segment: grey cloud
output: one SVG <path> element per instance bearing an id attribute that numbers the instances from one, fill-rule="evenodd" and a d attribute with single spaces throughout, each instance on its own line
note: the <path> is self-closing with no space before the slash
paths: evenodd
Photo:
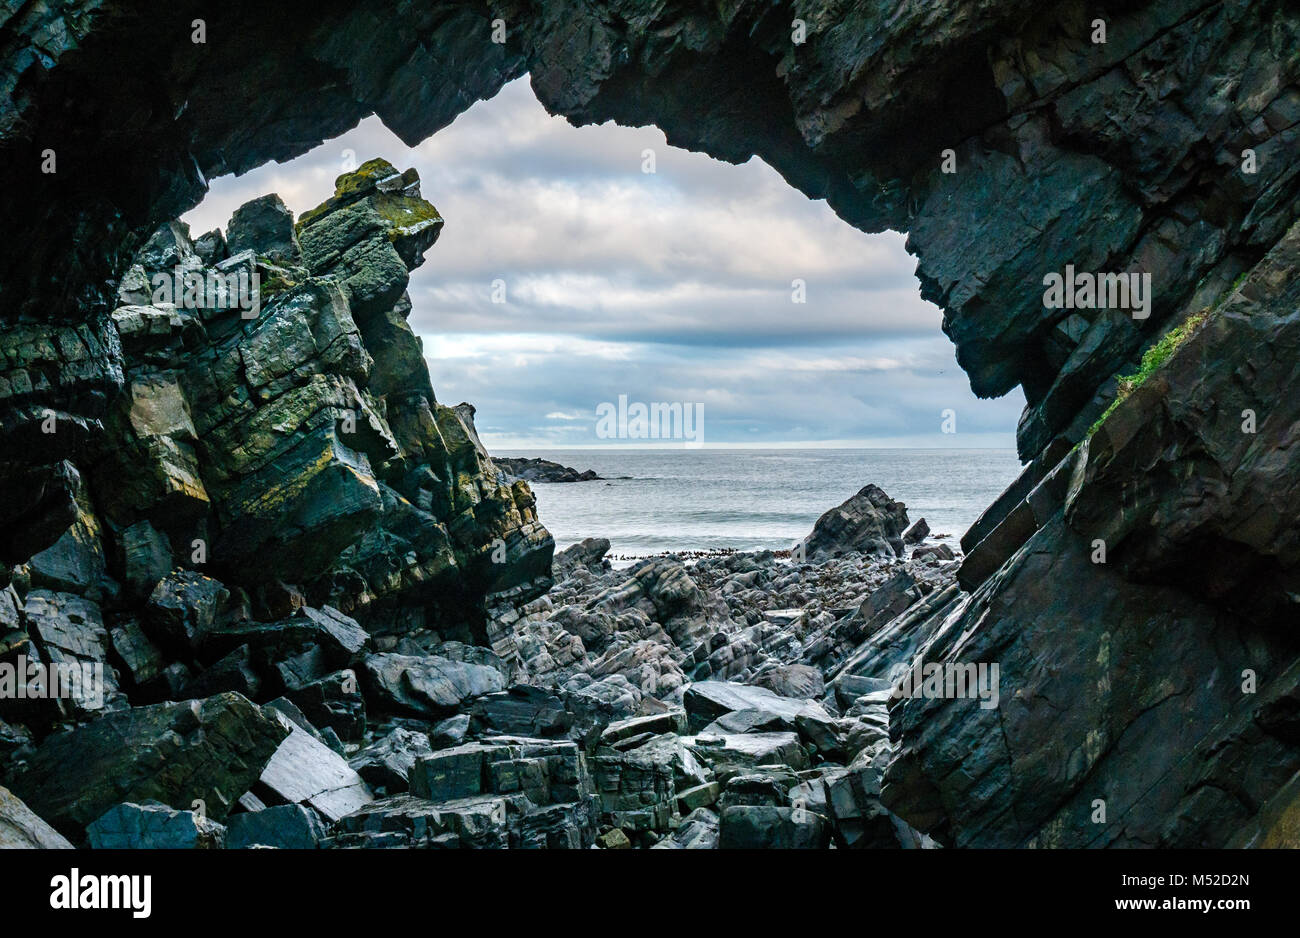
<path id="1" fill-rule="evenodd" d="M 737 167 L 668 147 L 657 128 L 574 127 L 545 113 L 521 79 L 414 149 L 406 147 L 374 117 L 293 162 L 214 182 L 209 198 L 186 217 L 196 232 L 225 225 L 234 207 L 273 190 L 298 214 L 329 197 L 338 173 L 375 155 L 420 170 L 424 193 L 447 219 L 443 235 L 411 278 L 412 326 L 425 339 L 439 399 L 475 402 L 484 438 L 501 446 L 594 444 L 594 405 L 623 393 L 640 400 L 705 402 L 711 442 L 913 441 L 918 445 L 1009 445 L 1023 399 L 1019 391 L 994 403 L 975 399 L 940 330 L 940 312 L 921 298 L 902 234 L 864 235 L 841 221 L 822 203 L 808 201 L 758 159 Z M 960 431 L 955 438 L 939 438 L 940 412 L 956 409 Z M 791 303 L 791 280 L 806 281 L 807 303 Z M 492 280 L 506 282 L 508 303 L 491 303 Z M 642 173 L 642 151 L 655 152 L 656 173 Z"/>

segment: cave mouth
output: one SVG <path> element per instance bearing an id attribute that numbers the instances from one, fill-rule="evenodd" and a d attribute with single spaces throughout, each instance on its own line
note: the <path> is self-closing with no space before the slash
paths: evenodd
<path id="1" fill-rule="evenodd" d="M 984 452 L 1012 450 L 1020 394 L 989 402 L 973 396 L 940 328 L 941 311 L 922 299 L 901 234 L 865 234 L 842 221 L 822 200 L 809 200 L 757 157 L 737 166 L 670 146 L 659 130 L 606 124 L 580 128 L 546 112 L 522 76 L 414 148 L 406 146 L 375 118 L 291 161 L 212 181 L 208 197 L 182 217 L 194 236 L 227 228 L 231 214 L 245 202 L 274 191 L 298 218 L 332 195 L 335 178 L 375 155 L 419 172 L 423 192 L 445 220 L 439 240 L 411 273 L 409 323 L 421 339 L 439 400 L 474 404 L 478 435 L 493 456 L 562 460 L 610 479 L 665 474 L 632 453 L 661 449 L 686 474 L 670 483 L 689 487 L 709 475 L 695 449 L 736 450 L 735 478 L 695 506 L 637 486 L 605 486 L 599 494 L 611 511 L 606 532 L 592 516 L 592 487 L 536 486 L 542 518 L 563 548 L 587 536 L 613 536 L 616 552 L 636 556 L 659 550 L 782 548 L 804 536 L 818 516 L 869 482 L 878 482 L 957 537 L 1016 475 L 1018 461 Z M 794 450 L 821 450 L 800 471 L 834 477 L 791 505 L 773 490 L 761 469 L 780 465 L 794 484 Z M 666 531 L 636 530 L 637 504 L 657 500 Z M 749 511 L 723 511 L 716 499 L 744 491 L 772 504 Z M 983 470 L 970 474 L 943 450 L 978 450 Z M 637 407 L 668 416 L 662 434 L 656 421 L 636 427 Z"/>

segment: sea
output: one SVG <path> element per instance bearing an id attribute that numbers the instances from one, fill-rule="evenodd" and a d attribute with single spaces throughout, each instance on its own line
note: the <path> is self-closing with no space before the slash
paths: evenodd
<path id="1" fill-rule="evenodd" d="M 807 535 L 819 517 L 872 482 L 906 505 L 910 521 L 924 517 L 934 535 L 948 535 L 951 546 L 1020 472 L 1021 464 L 1012 449 L 737 449 L 672 449 L 503 450 L 493 455 L 543 458 L 580 470 L 594 469 L 605 481 L 566 483 L 530 483 L 537 497 L 539 517 L 562 549 L 587 537 L 608 537 L 612 556 L 626 558 L 681 551 L 788 549 Z"/>

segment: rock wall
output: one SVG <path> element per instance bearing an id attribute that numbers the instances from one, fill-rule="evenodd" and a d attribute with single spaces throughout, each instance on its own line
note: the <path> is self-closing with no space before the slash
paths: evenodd
<path id="1" fill-rule="evenodd" d="M 0 210 L 0 314 L 5 323 L 0 390 L 0 562 L 19 565 L 64 537 L 88 543 L 113 511 L 86 512 L 106 446 L 138 412 L 153 422 L 137 443 L 163 478 L 120 477 L 127 486 L 159 485 L 154 509 L 180 521 L 202 510 L 234 532 L 222 547 L 251 558 L 282 535 L 239 482 L 258 462 L 231 465 L 175 403 L 203 393 L 202 379 L 169 367 L 149 378 L 131 361 L 132 327 L 113 313 L 136 253 L 159 226 L 200 200 L 207 178 L 299 154 L 373 112 L 413 144 L 525 71 L 544 105 L 578 123 L 609 120 L 662 126 L 670 142 L 737 162 L 759 154 L 798 188 L 864 230 L 908 230 L 924 294 L 944 308 L 944 327 L 977 394 L 998 395 L 1020 384 L 1028 402 L 1017 433 L 1027 472 L 966 536 L 961 582 L 969 595 L 915 621 L 933 661 L 1005 655 L 1007 699 L 993 714 L 954 702 L 906 701 L 890 718 L 900 750 L 887 775 L 885 799 L 904 819 L 953 843 L 1265 843 L 1295 808 L 1294 639 L 1282 623 L 1294 617 L 1296 571 L 1291 342 L 1293 229 L 1299 204 L 1300 14 L 1292 0 L 1041 4 L 1018 0 L 696 4 L 324 1 L 307 17 L 266 5 L 83 1 L 12 5 L 0 13 L 0 162 L 7 186 Z M 303 394 L 328 408 L 383 398 L 360 448 L 345 447 L 327 421 L 300 425 L 302 467 L 313 449 L 324 467 L 302 503 L 329 509 L 320 521 L 332 541 L 366 529 L 342 570 L 325 571 L 310 550 L 291 560 L 316 592 L 362 607 L 387 595 L 370 546 L 402 534 L 374 517 L 418 519 L 385 492 L 426 513 L 442 495 L 463 506 L 403 373 L 396 280 L 357 281 L 344 245 L 334 259 L 324 220 L 310 217 L 297 234 L 308 276 L 285 300 L 334 310 L 338 296 L 311 280 L 329 268 L 348 284 L 350 318 L 331 316 L 337 341 L 305 386 L 285 390 L 271 355 L 249 401 L 211 401 L 251 427 Z M 1153 290 L 1145 319 L 1117 309 L 1044 309 L 1042 276 L 1065 269 L 1149 272 Z M 1193 336 L 1089 435 L 1149 346 L 1204 313 Z M 451 463 L 471 458 L 472 428 L 438 407 L 425 397 Z M 44 566 L 51 585 L 94 581 L 94 559 Z M 258 363 L 258 330 L 199 352 L 217 361 L 244 341 Z M 393 577 L 417 581 L 437 548 Z M 464 548 L 453 566 L 472 578 L 474 548 Z M 1098 797 L 1111 806 L 1105 826 L 1090 820 Z M 384 391 L 364 384 L 377 370 L 396 384 Z M 524 494 L 485 499 L 521 511 Z M 344 448 L 366 456 L 372 487 Z M 508 31 L 504 44 L 490 38 L 497 17 Z M 52 411 L 60 432 L 40 432 Z"/>
<path id="2" fill-rule="evenodd" d="M 504 482 L 474 433 L 471 406 L 445 407 L 434 396 L 419 340 L 407 324 L 409 274 L 438 236 L 443 220 L 420 193 L 418 177 L 376 159 L 339 178 L 335 196 L 295 222 L 277 196 L 263 197 L 236 210 L 226 233 L 210 232 L 193 242 L 179 223 L 167 224 L 150 240 L 125 278 L 124 305 L 111 313 L 124 347 L 127 386 L 108 416 L 109 444 L 89 472 L 89 488 L 121 560 L 109 566 L 143 596 L 178 563 L 248 589 L 258 610 L 273 610 L 297 589 L 311 605 L 333 605 L 381 634 L 428 626 L 482 641 L 485 598 L 503 594 L 525 601 L 549 587 L 552 539 L 537 521 L 527 484 Z M 216 289 L 223 283 L 257 285 L 241 305 Z M 196 310 L 180 301 L 198 298 Z"/>

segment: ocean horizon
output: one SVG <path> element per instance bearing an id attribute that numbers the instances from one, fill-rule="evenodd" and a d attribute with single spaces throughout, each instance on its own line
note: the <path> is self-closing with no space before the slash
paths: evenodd
<path id="1" fill-rule="evenodd" d="M 581 471 L 591 469 L 604 478 L 599 482 L 529 483 L 536 494 L 539 518 L 555 538 L 558 551 L 587 537 L 608 537 L 615 557 L 635 557 L 678 551 L 788 549 L 809 533 L 818 518 L 872 482 L 906 505 L 911 522 L 924 517 L 935 536 L 945 535 L 952 546 L 993 500 L 1016 478 L 1022 467 L 1014 449 L 790 448 L 683 448 L 502 449 L 493 456 L 547 459 Z"/>

